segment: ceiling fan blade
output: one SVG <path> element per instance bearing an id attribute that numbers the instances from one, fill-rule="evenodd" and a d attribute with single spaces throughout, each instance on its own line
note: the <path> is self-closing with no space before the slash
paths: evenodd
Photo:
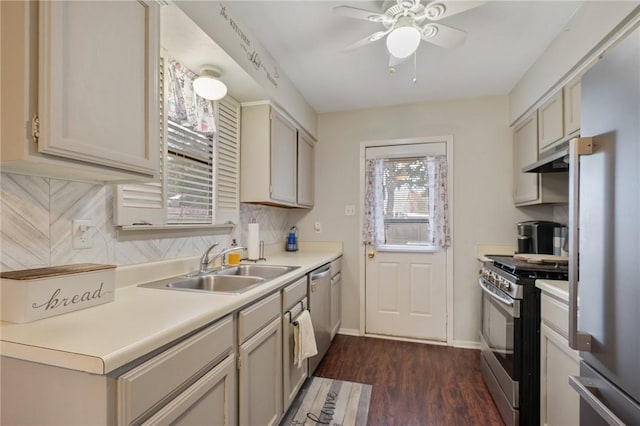
<path id="1" fill-rule="evenodd" d="M 352 50 L 381 39 L 391 31 L 391 29 L 388 30 L 376 32 L 366 37 L 347 46 L 342 49 L 342 51 L 348 51 Z"/>
<path id="2" fill-rule="evenodd" d="M 422 40 L 445 48 L 451 48 L 459 45 L 463 43 L 466 37 L 466 32 L 461 30 L 438 23 L 428 23 L 422 27 Z"/>
<path id="3" fill-rule="evenodd" d="M 398 65 L 406 60 L 413 55 L 410 55 L 404 58 L 399 58 L 392 56 L 394 55 L 389 55 L 389 62 L 388 67 L 391 68 L 392 68 Z"/>
<path id="4" fill-rule="evenodd" d="M 357 8 L 348 6 L 338 6 L 333 9 L 334 14 L 351 18 L 367 20 L 373 22 L 382 22 L 392 19 L 382 13 Z"/>
<path id="5" fill-rule="evenodd" d="M 424 11 L 419 17 L 423 19 L 426 18 L 432 21 L 437 21 L 454 15 L 483 5 L 487 3 L 487 1 L 459 1 L 445 0 L 441 1 L 435 0 L 426 5 Z"/>

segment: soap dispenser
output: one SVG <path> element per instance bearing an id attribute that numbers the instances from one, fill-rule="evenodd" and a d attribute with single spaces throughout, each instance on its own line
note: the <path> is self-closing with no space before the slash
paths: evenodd
<path id="1" fill-rule="evenodd" d="M 289 251 L 297 251 L 297 228 L 294 226 L 293 228 L 292 226 L 288 235 L 287 242 L 286 250 Z"/>

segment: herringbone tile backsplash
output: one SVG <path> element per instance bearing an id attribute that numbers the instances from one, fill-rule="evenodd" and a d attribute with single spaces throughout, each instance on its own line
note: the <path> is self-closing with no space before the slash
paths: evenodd
<path id="1" fill-rule="evenodd" d="M 86 262 L 126 265 L 199 255 L 213 242 L 219 242 L 221 248 L 229 247 L 232 238 L 237 238 L 242 245 L 246 237 L 246 224 L 254 218 L 260 225 L 260 237 L 268 245 L 284 241 L 288 228 L 294 224 L 289 221 L 289 210 L 266 206 L 240 205 L 240 222 L 233 234 L 129 241 L 118 241 L 113 223 L 113 190 L 112 186 L 2 173 L 0 177 L 1 200 L 0 207 L 0 269 L 4 271 Z M 90 219 L 94 223 L 88 234 L 92 244 L 90 249 L 72 249 L 72 223 L 73 219 Z"/>

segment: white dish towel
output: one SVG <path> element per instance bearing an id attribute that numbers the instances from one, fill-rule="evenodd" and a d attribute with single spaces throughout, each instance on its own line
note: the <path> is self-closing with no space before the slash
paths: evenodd
<path id="1" fill-rule="evenodd" d="M 304 309 L 294 320 L 294 359 L 295 363 L 298 368 L 302 366 L 302 362 L 306 359 L 317 354 L 317 348 L 311 318 L 308 310 Z"/>

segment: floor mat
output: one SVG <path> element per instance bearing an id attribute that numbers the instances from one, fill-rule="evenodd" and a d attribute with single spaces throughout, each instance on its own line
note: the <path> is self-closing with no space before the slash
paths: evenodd
<path id="1" fill-rule="evenodd" d="M 310 377 L 304 384 L 299 393 L 281 422 L 280 426 L 309 425 L 323 424 L 330 425 L 353 426 L 365 426 L 367 421 L 372 385 L 315 377 Z"/>

